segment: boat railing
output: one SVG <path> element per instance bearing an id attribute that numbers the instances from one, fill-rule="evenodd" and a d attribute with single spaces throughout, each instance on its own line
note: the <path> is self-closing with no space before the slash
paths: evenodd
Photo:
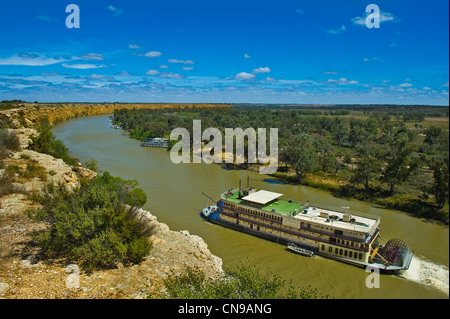
<path id="1" fill-rule="evenodd" d="M 327 243 L 331 243 L 329 239 L 326 239 L 319 236 L 316 236 L 305 233 L 298 231 L 281 227 L 271 224 L 264 223 L 253 219 L 246 218 L 242 216 L 235 216 L 235 214 L 222 211 L 219 213 L 254 225 L 269 228 L 278 231 L 297 236 L 305 238 L 316 241 Z M 349 248 L 360 251 L 363 251 L 363 248 L 344 244 L 340 243 L 333 242 L 332 245 L 345 248 Z"/>
<path id="2" fill-rule="evenodd" d="M 315 229 L 310 229 L 304 226 L 300 226 L 300 230 L 308 232 L 312 232 L 320 235 L 332 237 L 343 240 L 359 243 L 365 243 L 366 239 L 354 237 L 336 234 L 332 232 Z M 245 215 L 250 217 L 259 219 L 273 223 L 277 224 L 282 225 L 282 221 L 266 217 L 263 215 L 257 215 L 240 210 L 229 207 L 225 208 L 236 213 Z M 347 247 L 354 247 L 352 246 L 343 244 L 340 246 Z M 234 214 L 229 214 L 230 217 L 237 217 L 232 215 Z M 261 212 L 267 213 L 269 212 L 262 211 Z"/>

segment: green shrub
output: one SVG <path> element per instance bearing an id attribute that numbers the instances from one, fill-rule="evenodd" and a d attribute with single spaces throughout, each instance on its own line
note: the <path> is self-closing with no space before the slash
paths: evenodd
<path id="1" fill-rule="evenodd" d="M 168 278 L 164 280 L 165 292 L 154 297 L 160 298 L 179 299 L 311 299 L 328 298 L 321 295 L 315 290 L 310 287 L 293 288 L 292 281 L 287 287 L 285 281 L 278 275 L 271 273 L 265 275 L 261 275 L 257 268 L 246 264 L 241 263 L 235 267 L 225 267 L 225 273 L 220 279 L 206 279 L 204 272 L 195 268 L 187 267 L 184 273 L 177 275 L 173 273 Z"/>
<path id="2" fill-rule="evenodd" d="M 87 161 L 84 164 L 85 167 L 95 172 L 100 172 L 97 161 L 95 159 L 91 159 Z"/>
<path id="3" fill-rule="evenodd" d="M 42 249 L 45 256 L 52 257 L 65 257 L 72 260 L 76 260 L 83 268 L 90 271 L 103 268 L 112 268 L 119 263 L 138 263 L 148 254 L 152 246 L 148 238 L 151 230 L 147 224 L 141 220 L 138 209 L 126 205 L 127 190 L 124 186 L 115 188 L 101 179 L 94 179 L 85 183 L 71 194 L 62 187 L 54 187 L 50 189 L 53 193 L 40 200 L 44 207 L 36 213 L 35 219 L 49 223 L 48 230 L 35 234 L 34 237 Z"/>
<path id="4" fill-rule="evenodd" d="M 47 154 L 57 158 L 61 159 L 65 162 L 70 165 L 76 165 L 80 161 L 76 158 L 70 156 L 69 151 L 62 141 L 56 139 L 48 124 L 48 120 L 43 119 L 40 125 L 37 129 L 38 133 L 37 136 L 32 137 L 32 143 L 29 148 L 38 152 Z"/>
<path id="5" fill-rule="evenodd" d="M 8 149 L 14 151 L 18 151 L 21 149 L 20 142 L 18 138 L 14 132 L 8 132 L 7 130 L 1 129 L 0 130 L 0 149 Z"/>
<path id="6" fill-rule="evenodd" d="M 101 175 L 96 175 L 95 182 L 105 187 L 110 190 L 115 190 L 119 192 L 123 197 L 126 204 L 131 206 L 142 207 L 146 203 L 147 197 L 145 193 L 139 188 L 135 188 L 139 183 L 135 180 L 125 180 L 119 177 L 110 176 L 110 172 L 106 171 Z"/>

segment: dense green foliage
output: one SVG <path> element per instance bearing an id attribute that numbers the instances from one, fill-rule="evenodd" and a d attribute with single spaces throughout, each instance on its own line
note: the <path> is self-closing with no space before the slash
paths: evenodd
<path id="1" fill-rule="evenodd" d="M 385 117 L 394 116 L 397 120 L 410 121 L 423 121 L 427 117 L 449 117 L 449 110 L 448 106 L 420 105 L 393 105 L 389 104 L 379 105 L 360 105 L 356 104 L 352 105 L 317 105 L 313 106 L 309 105 L 289 104 L 233 104 L 234 108 L 247 110 L 250 109 L 271 109 L 294 110 L 303 115 L 338 115 L 361 114 L 369 114 L 374 116 Z"/>
<path id="2" fill-rule="evenodd" d="M 115 110 L 114 121 L 129 131 L 132 138 L 142 139 L 149 137 L 168 137 L 174 128 L 181 127 L 188 129 L 192 136 L 193 119 L 201 120 L 203 130 L 209 127 L 219 128 L 224 136 L 225 128 L 270 128 L 275 127 L 279 129 L 279 155 L 280 165 L 276 176 L 290 182 L 299 183 L 330 190 L 341 196 L 348 196 L 370 201 L 392 208 L 406 211 L 423 217 L 439 219 L 448 223 L 448 189 L 449 133 L 444 121 L 434 122 L 425 121 L 424 115 L 448 116 L 448 107 L 416 106 L 354 106 L 330 108 L 321 107 L 305 109 L 297 106 L 281 106 L 269 108 L 265 105 L 238 105 L 231 108 L 208 108 Z"/>
<path id="3" fill-rule="evenodd" d="M 70 155 L 68 149 L 61 140 L 56 139 L 54 135 L 49 126 L 48 120 L 42 119 L 40 124 L 37 128 L 38 134 L 32 138 L 32 143 L 29 148 L 38 152 L 48 154 L 54 157 L 58 158 L 63 159 L 63 161 L 70 165 L 75 165 L 80 161 Z"/>
<path id="4" fill-rule="evenodd" d="M 165 292 L 154 297 L 160 298 L 177 299 L 313 299 L 326 298 L 310 287 L 302 288 L 294 288 L 291 282 L 287 287 L 285 281 L 280 276 L 270 273 L 264 275 L 260 274 L 256 267 L 241 263 L 235 267 L 226 267 L 223 277 L 216 279 L 206 279 L 203 272 L 197 269 L 191 268 L 187 268 L 184 273 L 177 275 L 173 274 L 164 280 Z"/>
<path id="5" fill-rule="evenodd" d="M 148 239 L 150 232 L 149 226 L 142 219 L 137 208 L 125 205 L 137 201 L 134 192 L 137 183 L 110 176 L 106 171 L 103 175 L 82 183 L 81 187 L 73 192 L 69 192 L 63 187 L 49 187 L 49 193 L 39 200 L 43 206 L 34 216 L 37 220 L 47 222 L 50 227 L 46 230 L 35 234 L 35 238 L 45 255 L 49 257 L 64 257 L 77 262 L 86 270 L 115 267 L 119 263 L 138 263 L 150 252 L 151 244 Z M 143 198 L 139 198 L 141 206 L 145 202 Z"/>

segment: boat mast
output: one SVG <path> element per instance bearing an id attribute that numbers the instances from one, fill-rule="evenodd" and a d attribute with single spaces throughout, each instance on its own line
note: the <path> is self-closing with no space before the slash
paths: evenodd
<path id="1" fill-rule="evenodd" d="M 203 192 L 201 193 L 208 198 L 216 204 L 216 202 L 209 196 Z"/>

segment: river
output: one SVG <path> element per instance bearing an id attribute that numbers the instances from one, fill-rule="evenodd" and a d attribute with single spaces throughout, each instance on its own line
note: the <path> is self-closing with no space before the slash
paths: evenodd
<path id="1" fill-rule="evenodd" d="M 259 173 L 231 169 L 215 164 L 173 164 L 166 149 L 140 148 L 140 142 L 129 138 L 125 132 L 112 129 L 106 115 L 72 120 L 56 126 L 53 131 L 57 138 L 62 140 L 74 155 L 83 162 L 95 158 L 100 169 L 126 179 L 136 179 L 148 198 L 145 208 L 173 230 L 185 230 L 204 239 L 212 253 L 222 258 L 225 265 L 233 265 L 240 261 L 258 266 L 262 273 L 270 271 L 299 286 L 313 286 L 321 293 L 337 298 L 449 298 L 449 227 L 420 219 L 401 212 L 378 208 L 364 202 L 333 197 L 330 193 L 308 187 L 278 183 Z M 202 208 L 213 203 L 202 192 L 215 199 L 225 190 L 239 185 L 239 179 L 245 185 L 249 175 L 251 186 L 284 194 L 285 197 L 305 201 L 309 200 L 311 204 L 338 210 L 350 206 L 349 212 L 381 216 L 381 234 L 385 239 L 399 238 L 405 241 L 414 254 L 410 269 L 398 275 L 381 275 L 378 288 L 367 288 L 366 280 L 370 274 L 363 269 L 318 256 L 313 258 L 304 257 L 288 252 L 282 245 L 206 222 L 198 215 Z"/>

